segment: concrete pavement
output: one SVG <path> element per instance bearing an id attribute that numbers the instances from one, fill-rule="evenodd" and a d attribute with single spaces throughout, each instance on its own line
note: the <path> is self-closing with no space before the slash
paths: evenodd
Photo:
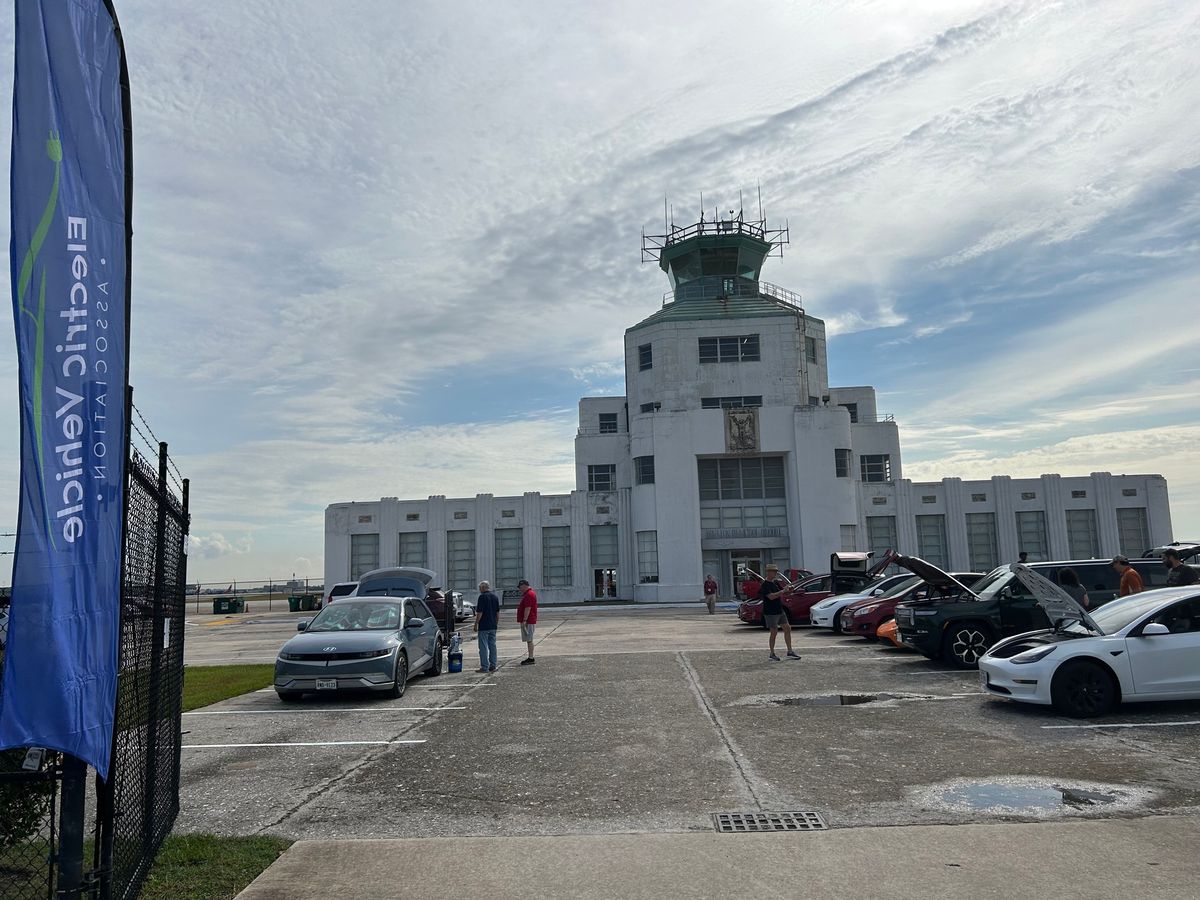
<path id="1" fill-rule="evenodd" d="M 321 900 L 336 895 L 365 900 L 433 895 L 443 890 L 451 896 L 531 900 L 638 898 L 846 898 L 1018 898 L 1100 900 L 1104 898 L 1195 898 L 1200 892 L 1200 821 L 1192 816 L 1050 823 L 842 829 L 809 833 L 720 835 L 695 833 L 298 842 L 239 896 L 240 900 Z"/>

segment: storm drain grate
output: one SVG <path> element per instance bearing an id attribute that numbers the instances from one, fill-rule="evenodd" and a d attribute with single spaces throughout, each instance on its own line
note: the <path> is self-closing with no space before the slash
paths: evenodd
<path id="1" fill-rule="evenodd" d="M 716 813 L 712 814 L 715 830 L 720 833 L 784 832 L 826 830 L 828 826 L 819 814 L 811 811 L 794 811 L 792 812 L 750 812 Z"/>

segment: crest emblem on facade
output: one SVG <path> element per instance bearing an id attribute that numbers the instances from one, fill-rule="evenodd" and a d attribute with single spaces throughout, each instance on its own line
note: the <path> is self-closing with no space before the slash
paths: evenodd
<path id="1" fill-rule="evenodd" d="M 759 434 L 758 411 L 755 407 L 746 409 L 726 409 L 725 414 L 725 424 L 726 452 L 730 454 L 758 452 L 760 447 Z"/>

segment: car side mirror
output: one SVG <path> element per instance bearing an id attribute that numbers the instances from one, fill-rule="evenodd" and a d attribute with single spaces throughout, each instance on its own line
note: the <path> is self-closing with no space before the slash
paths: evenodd
<path id="1" fill-rule="evenodd" d="M 1164 624 L 1155 622 L 1151 622 L 1144 626 L 1141 632 L 1142 636 L 1166 635 L 1171 633 L 1169 628 Z"/>
<path id="2" fill-rule="evenodd" d="M 410 617 L 406 622 L 404 627 L 407 629 L 418 629 L 424 627 L 425 623 L 424 619 L 414 617 Z"/>
<path id="3" fill-rule="evenodd" d="M 297 631 L 301 632 L 305 631 L 311 622 L 311 619 L 303 619 L 297 622 Z"/>

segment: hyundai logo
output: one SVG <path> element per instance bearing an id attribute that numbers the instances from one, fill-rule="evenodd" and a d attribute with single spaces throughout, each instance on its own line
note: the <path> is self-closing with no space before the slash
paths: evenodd
<path id="1" fill-rule="evenodd" d="M 336 646 L 331 646 L 323 648 L 323 652 L 329 652 L 337 650 Z"/>

